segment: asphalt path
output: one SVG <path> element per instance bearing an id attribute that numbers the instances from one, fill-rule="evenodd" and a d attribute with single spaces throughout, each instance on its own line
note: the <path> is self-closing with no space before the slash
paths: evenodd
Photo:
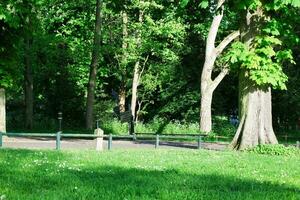
<path id="1" fill-rule="evenodd" d="M 6 148 L 34 149 L 55 149 L 56 145 L 56 142 L 54 138 L 39 138 L 9 137 L 3 137 L 3 147 Z M 61 142 L 61 149 L 64 150 L 78 149 L 79 150 L 91 150 L 96 149 L 96 139 L 65 139 L 63 138 Z M 147 148 L 155 148 L 155 140 L 138 140 L 134 141 L 130 140 L 113 140 L 112 145 L 112 149 L 124 149 Z M 186 149 L 197 149 L 197 142 L 182 142 L 160 141 L 159 148 Z M 224 143 L 208 143 L 206 142 L 201 144 L 201 148 L 215 150 L 224 150 L 228 144 Z M 108 149 L 108 144 L 107 140 L 103 140 L 103 149 L 106 150 Z"/>

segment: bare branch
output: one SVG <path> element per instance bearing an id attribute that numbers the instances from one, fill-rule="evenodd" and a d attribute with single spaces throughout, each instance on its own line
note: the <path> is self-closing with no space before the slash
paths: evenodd
<path id="1" fill-rule="evenodd" d="M 144 71 L 146 63 L 147 63 L 149 56 L 148 54 L 146 58 L 144 61 L 143 66 L 138 78 L 138 84 L 140 81 L 140 79 Z"/>
<path id="2" fill-rule="evenodd" d="M 228 73 L 229 71 L 228 64 L 226 64 L 222 70 L 214 80 L 213 79 L 212 86 L 213 90 L 216 88 L 223 79 Z"/>
<path id="3" fill-rule="evenodd" d="M 224 39 L 216 48 L 216 50 L 215 48 L 216 54 L 217 56 L 222 53 L 223 50 L 235 39 L 240 35 L 240 31 L 235 31 L 233 32 L 226 37 Z"/>
<path id="4" fill-rule="evenodd" d="M 223 7 L 223 3 L 224 4 L 226 0 L 218 0 L 217 9 L 218 10 L 222 5 Z"/>

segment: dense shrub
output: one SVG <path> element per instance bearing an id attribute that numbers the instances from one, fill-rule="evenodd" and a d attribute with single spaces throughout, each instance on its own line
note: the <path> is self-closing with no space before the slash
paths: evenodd
<path id="1" fill-rule="evenodd" d="M 287 147 L 281 144 L 279 144 L 273 145 L 270 144 L 266 145 L 258 145 L 257 147 L 250 149 L 247 150 L 247 151 L 259 154 L 276 155 L 300 155 L 300 151 L 298 148 L 290 146 Z"/>
<path id="2" fill-rule="evenodd" d="M 211 135 L 216 135 L 229 137 L 233 137 L 236 131 L 236 129 L 238 128 L 231 124 L 230 123 L 226 116 L 215 116 L 213 119 L 213 134 Z"/>
<path id="3" fill-rule="evenodd" d="M 196 123 L 186 123 L 178 121 L 165 121 L 161 119 L 157 118 L 152 121 L 147 123 L 138 122 L 135 126 L 135 132 L 138 133 L 149 133 L 170 134 L 195 134 L 199 133 L 199 125 Z M 122 123 L 116 118 L 111 120 L 102 122 L 101 124 L 101 128 L 103 129 L 105 133 L 120 134 L 128 134 L 128 127 L 127 123 Z"/>

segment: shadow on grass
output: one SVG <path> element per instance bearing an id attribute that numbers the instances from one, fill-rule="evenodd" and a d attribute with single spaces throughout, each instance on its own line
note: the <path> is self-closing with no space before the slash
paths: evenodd
<path id="1" fill-rule="evenodd" d="M 49 163 L 40 166 L 36 166 L 30 170 L 21 170 L 21 165 L 16 165 L 26 161 L 26 156 L 30 156 L 30 153 L 24 154 L 21 162 L 11 161 L 16 164 L 15 167 L 5 168 L 0 168 L 0 174 L 1 178 L 0 183 L 0 191 L 7 195 L 8 199 L 86 199 L 90 200 L 97 199 L 299 199 L 300 189 L 266 182 L 259 182 L 255 180 L 248 180 L 239 178 L 239 175 L 235 176 L 228 176 L 217 174 L 201 174 L 201 172 L 194 174 L 186 173 L 173 169 L 160 168 L 160 167 L 148 169 L 146 166 L 125 167 L 109 166 L 105 165 L 101 166 L 88 166 L 80 170 L 68 167 L 60 168 L 55 163 Z M 64 160 L 61 154 L 59 160 Z"/>

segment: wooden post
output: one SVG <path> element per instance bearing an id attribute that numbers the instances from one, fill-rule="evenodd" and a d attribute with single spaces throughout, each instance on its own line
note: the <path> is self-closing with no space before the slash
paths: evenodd
<path id="1" fill-rule="evenodd" d="M 108 148 L 108 150 L 111 150 L 112 148 L 112 134 L 109 134 Z"/>
<path id="2" fill-rule="evenodd" d="M 1 132 L 5 133 L 6 131 L 6 113 L 5 98 L 5 89 L 1 88 L 0 89 L 0 132 Z"/>
<path id="3" fill-rule="evenodd" d="M 137 134 L 133 133 L 133 140 L 136 141 L 137 137 L 136 139 L 136 135 Z"/>
<path id="4" fill-rule="evenodd" d="M 102 151 L 103 149 L 103 135 L 104 131 L 102 129 L 98 128 L 96 130 L 95 128 L 94 134 L 97 136 L 96 141 L 96 151 Z"/>
<path id="5" fill-rule="evenodd" d="M 197 148 L 200 149 L 201 149 L 201 144 L 202 136 L 199 135 L 198 138 L 198 143 Z"/>
<path id="6" fill-rule="evenodd" d="M 61 131 L 58 131 L 56 135 L 56 150 L 60 150 L 61 148 Z"/>
<path id="7" fill-rule="evenodd" d="M 155 148 L 158 148 L 159 146 L 159 134 L 157 134 L 156 137 Z"/>

